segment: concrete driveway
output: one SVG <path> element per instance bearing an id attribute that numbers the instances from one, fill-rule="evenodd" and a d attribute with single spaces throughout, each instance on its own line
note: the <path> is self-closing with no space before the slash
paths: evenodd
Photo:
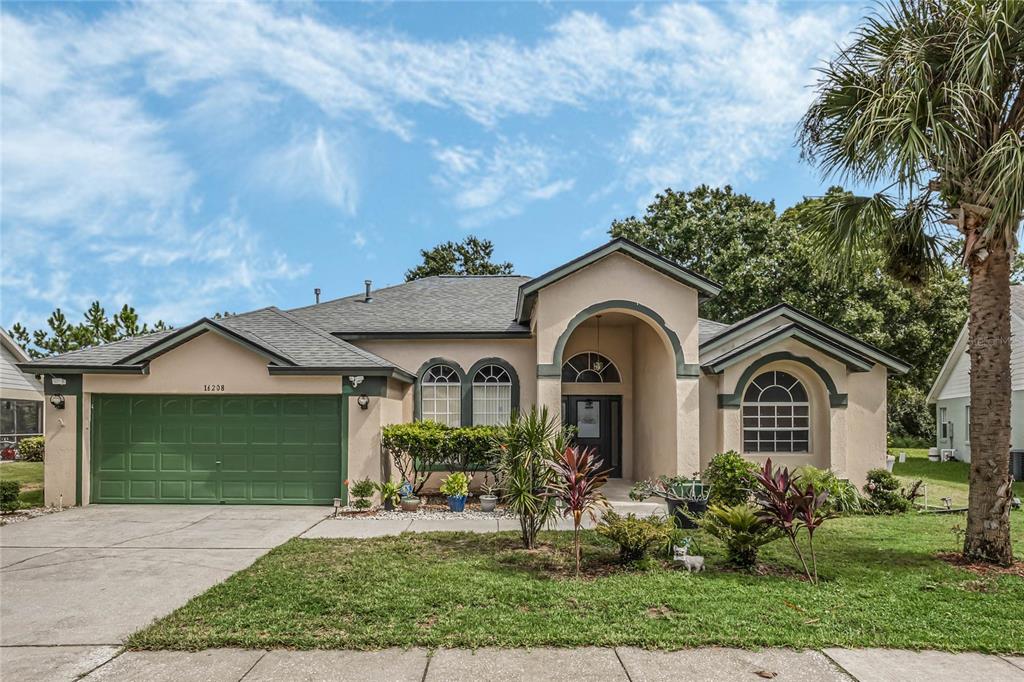
<path id="1" fill-rule="evenodd" d="M 250 564 L 265 552 L 316 525 L 332 511 L 326 507 L 130 505 L 96 505 L 39 517 L 0 528 L 0 676 L 9 679 L 74 679 L 110 658 L 125 637 Z"/>

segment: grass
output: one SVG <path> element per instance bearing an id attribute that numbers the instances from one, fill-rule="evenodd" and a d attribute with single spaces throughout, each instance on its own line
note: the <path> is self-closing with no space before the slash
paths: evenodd
<path id="1" fill-rule="evenodd" d="M 928 504 L 935 506 L 941 505 L 941 497 L 952 497 L 954 507 L 967 507 L 968 491 L 969 463 L 957 461 L 937 463 L 927 461 L 928 449 L 891 448 L 889 453 L 897 457 L 900 452 L 907 452 L 907 462 L 902 464 L 897 461 L 894 466 L 893 473 L 908 485 L 921 478 L 927 484 Z M 1024 498 L 1024 482 L 1014 483 L 1015 496 Z"/>
<path id="2" fill-rule="evenodd" d="M 43 462 L 23 462 L 17 461 L 0 464 L 0 480 L 14 480 L 21 483 L 21 492 L 19 498 L 24 507 L 37 507 L 43 505 Z"/>

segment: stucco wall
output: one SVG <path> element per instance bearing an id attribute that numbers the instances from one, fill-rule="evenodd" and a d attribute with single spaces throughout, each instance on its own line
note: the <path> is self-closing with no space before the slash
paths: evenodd
<path id="1" fill-rule="evenodd" d="M 636 324 L 634 336 L 634 360 L 636 369 L 635 404 L 635 456 L 633 460 L 632 475 L 634 479 L 644 479 L 663 474 L 671 475 L 687 472 L 679 471 L 677 438 L 678 434 L 678 423 L 684 416 L 677 408 L 675 365 L 674 357 L 663 344 L 662 340 L 647 323 Z M 691 435 L 695 444 L 699 434 L 695 433 Z"/>
<path id="2" fill-rule="evenodd" d="M 425 362 L 434 358 L 444 358 L 458 364 L 464 371 L 468 371 L 478 360 L 491 357 L 502 358 L 516 370 L 520 385 L 520 409 L 527 410 L 534 404 L 537 388 L 537 381 L 535 346 L 533 339 L 483 339 L 467 340 L 425 339 L 388 339 L 384 340 L 358 340 L 353 343 L 413 373 L 417 373 Z M 407 416 L 403 416 L 403 421 L 412 421 L 413 395 L 411 391 L 405 398 L 408 402 Z"/>
<path id="3" fill-rule="evenodd" d="M 338 376 L 271 376 L 267 369 L 268 360 L 235 342 L 214 333 L 207 332 L 152 360 L 149 375 L 107 375 L 89 374 L 84 376 L 83 390 L 93 393 L 204 394 L 206 385 L 224 385 L 223 394 L 337 394 L 341 392 L 342 378 Z"/>
<path id="4" fill-rule="evenodd" d="M 73 506 L 76 501 L 76 471 L 77 397 L 73 395 L 65 395 L 65 409 L 57 410 L 46 400 L 44 404 L 44 433 L 46 440 L 44 463 L 44 505 L 49 506 Z"/>

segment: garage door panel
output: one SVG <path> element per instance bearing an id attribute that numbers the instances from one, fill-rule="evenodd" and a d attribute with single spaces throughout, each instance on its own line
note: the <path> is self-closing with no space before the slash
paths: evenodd
<path id="1" fill-rule="evenodd" d="M 147 472 L 154 472 L 158 471 L 157 461 L 158 453 L 132 452 L 129 457 L 129 470 L 134 473 Z"/>
<path id="2" fill-rule="evenodd" d="M 296 503 L 328 504 L 340 492 L 341 462 L 339 398 L 322 396 L 93 396 L 92 493 L 95 502 Z"/>
<path id="3" fill-rule="evenodd" d="M 188 398 L 175 396 L 176 397 L 165 397 L 161 398 L 161 414 L 165 417 L 178 416 L 183 417 L 188 415 Z"/>

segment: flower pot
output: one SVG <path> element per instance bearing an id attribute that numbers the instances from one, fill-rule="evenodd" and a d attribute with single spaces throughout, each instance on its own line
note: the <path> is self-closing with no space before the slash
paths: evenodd
<path id="1" fill-rule="evenodd" d="M 677 527 L 681 529 L 694 529 L 698 526 L 687 514 L 697 517 L 701 516 L 706 512 L 708 504 L 707 500 L 701 499 L 680 500 L 666 499 L 669 514 L 673 519 Z"/>
<path id="2" fill-rule="evenodd" d="M 420 504 L 419 498 L 406 497 L 401 500 L 401 507 L 403 512 L 417 512 Z"/>
<path id="3" fill-rule="evenodd" d="M 465 508 L 466 498 L 465 494 L 458 496 L 448 496 L 447 500 L 450 511 L 455 512 L 463 512 Z"/>
<path id="4" fill-rule="evenodd" d="M 479 497 L 480 503 L 480 510 L 483 512 L 492 512 L 495 510 L 498 499 L 498 497 L 494 495 L 482 495 Z"/>
<path id="5" fill-rule="evenodd" d="M 383 509 L 386 511 L 393 511 L 395 507 L 393 500 L 389 499 L 385 499 L 383 502 Z"/>

